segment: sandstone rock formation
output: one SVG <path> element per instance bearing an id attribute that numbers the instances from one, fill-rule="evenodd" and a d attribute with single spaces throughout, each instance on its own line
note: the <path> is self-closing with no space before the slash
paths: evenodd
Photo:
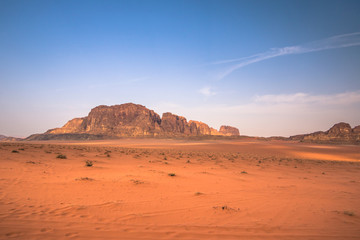
<path id="1" fill-rule="evenodd" d="M 219 132 L 206 124 L 198 121 L 191 121 L 187 122 L 186 118 L 168 112 L 163 114 L 162 118 L 155 112 L 141 105 L 130 103 L 120 105 L 108 106 L 101 105 L 92 109 L 87 117 L 79 118 L 75 118 L 69 121 L 61 128 L 50 129 L 46 133 L 29 136 L 28 140 L 70 139 L 98 139 L 116 137 L 151 137 L 158 136 L 167 137 L 190 136 L 208 136 L 212 135 L 235 136 L 239 136 L 239 129 L 228 126 L 222 126 Z"/>
<path id="2" fill-rule="evenodd" d="M 203 123 L 204 122 L 190 120 L 189 123 L 190 127 L 190 131 L 192 134 L 199 135 L 218 135 L 216 134 L 212 134 L 211 129 L 207 124 Z"/>
<path id="3" fill-rule="evenodd" d="M 352 129 L 350 125 L 347 123 L 342 122 L 336 124 L 327 131 L 325 132 L 320 131 L 309 134 L 300 135 L 292 136 L 289 138 L 292 140 L 296 140 L 305 142 L 326 143 L 360 143 L 360 125 L 355 127 Z"/>
<path id="4" fill-rule="evenodd" d="M 239 130 L 237 128 L 229 126 L 223 126 L 225 125 L 221 126 L 219 131 L 220 133 L 221 134 L 227 136 L 236 136 L 240 135 Z"/>
<path id="5" fill-rule="evenodd" d="M 167 112 L 162 115 L 161 122 L 161 129 L 163 133 L 167 133 L 170 135 L 183 135 L 181 134 L 189 135 L 190 133 L 190 127 L 187 122 L 186 118 Z"/>

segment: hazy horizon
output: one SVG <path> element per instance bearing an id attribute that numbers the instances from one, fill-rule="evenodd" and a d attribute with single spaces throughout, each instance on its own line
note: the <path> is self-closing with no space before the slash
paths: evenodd
<path id="1" fill-rule="evenodd" d="M 130 102 L 143 105 L 159 114 L 170 112 L 183 116 L 188 120 L 198 120 L 218 129 L 222 124 L 238 127 L 241 135 L 258 136 L 286 136 L 327 130 L 337 122 L 347 122 L 353 127 L 360 125 L 360 1 L 150 1 L 4 1 L 0 3 L 0 110 L 2 115 L 0 122 L 0 134 L 17 137 L 26 137 L 35 133 L 42 133 L 49 129 L 63 126 L 69 120 L 76 117 L 85 117 L 92 108 L 101 105 L 115 105 Z"/>

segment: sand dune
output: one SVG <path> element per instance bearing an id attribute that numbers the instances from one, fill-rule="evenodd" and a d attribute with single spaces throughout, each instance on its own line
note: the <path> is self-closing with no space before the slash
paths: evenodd
<path id="1" fill-rule="evenodd" d="M 113 141 L 70 142 L 0 143 L 0 239 L 360 239 L 360 146 L 318 145 L 276 141 L 201 141 L 138 139 L 126 139 Z M 67 158 L 57 158 L 60 154 Z"/>

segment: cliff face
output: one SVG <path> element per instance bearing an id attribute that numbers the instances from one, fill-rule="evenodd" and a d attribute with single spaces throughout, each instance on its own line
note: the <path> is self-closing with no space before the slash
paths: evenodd
<path id="1" fill-rule="evenodd" d="M 155 132 L 159 131 L 159 126 L 161 121 L 160 116 L 153 111 L 148 109 L 141 105 L 133 104 L 129 103 L 127 104 L 112 106 L 99 106 L 91 110 L 86 120 L 85 124 L 83 124 L 85 128 L 85 132 L 95 134 L 115 135 L 128 136 L 145 136 L 154 135 Z"/>
<path id="2" fill-rule="evenodd" d="M 222 134 L 226 136 L 236 136 L 240 135 L 239 130 L 237 128 L 229 126 L 224 126 L 224 125 L 220 127 L 220 134 Z"/>
<path id="3" fill-rule="evenodd" d="M 329 131 L 323 132 L 321 131 L 309 134 L 299 135 L 294 136 L 290 137 L 290 139 L 295 140 L 299 140 L 304 142 L 327 143 L 360 143 L 360 125 L 355 127 L 352 129 L 350 125 L 346 123 L 341 122 L 336 124 L 328 130 Z"/>
<path id="4" fill-rule="evenodd" d="M 97 136 L 96 139 L 101 138 L 101 136 L 108 137 L 122 137 L 163 136 L 167 137 L 186 136 L 200 136 L 211 135 L 238 136 L 240 131 L 236 128 L 227 126 L 222 126 L 219 132 L 204 123 L 196 121 L 191 121 L 187 122 L 186 118 L 168 112 L 163 114 L 162 118 L 155 112 L 141 105 L 130 103 L 121 105 L 109 106 L 102 105 L 92 109 L 87 117 L 79 118 L 75 118 L 69 121 L 62 127 L 48 130 L 45 134 L 35 135 L 29 138 L 30 140 L 53 139 L 65 138 L 68 139 L 73 137 L 75 138 L 88 139 Z"/>
<path id="5" fill-rule="evenodd" d="M 190 128 L 187 122 L 186 118 L 167 112 L 162 115 L 161 122 L 161 129 L 163 134 L 174 135 L 189 135 L 190 133 Z"/>

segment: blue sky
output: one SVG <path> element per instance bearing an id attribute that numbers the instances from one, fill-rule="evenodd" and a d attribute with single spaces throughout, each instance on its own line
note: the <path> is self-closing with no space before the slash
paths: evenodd
<path id="1" fill-rule="evenodd" d="M 354 1 L 189 1 L 32 1 L 0 0 L 0 9 L 0 134 L 23 137 L 65 124 L 71 118 L 85 116 L 94 106 L 119 104 L 130 102 L 141 104 L 161 114 L 168 111 L 184 116 L 189 120 L 200 120 L 217 129 L 223 124 L 239 127 L 241 134 L 262 136 L 281 135 L 285 136 L 327 129 L 339 121 L 345 121 L 354 126 L 360 124 L 360 13 L 360 1 Z"/>

